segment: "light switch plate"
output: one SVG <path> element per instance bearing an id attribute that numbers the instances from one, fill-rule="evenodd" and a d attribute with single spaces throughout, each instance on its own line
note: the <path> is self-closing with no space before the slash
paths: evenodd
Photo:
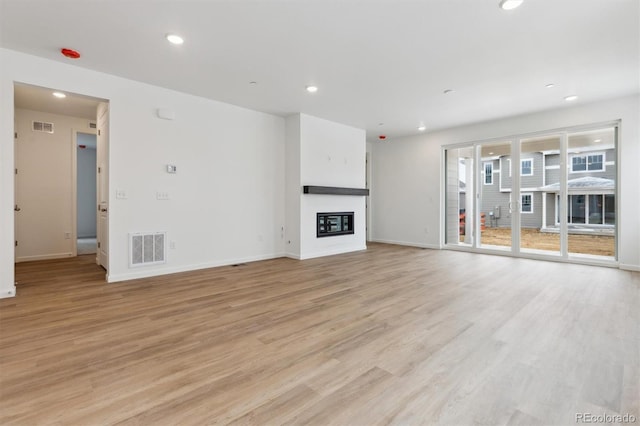
<path id="1" fill-rule="evenodd" d="M 156 199 L 159 200 L 168 200 L 170 199 L 169 194 L 168 192 L 164 191 L 157 191 L 156 194 Z"/>
<path id="2" fill-rule="evenodd" d="M 126 190 L 122 189 L 117 189 L 116 192 L 116 199 L 126 199 L 127 197 Z"/>

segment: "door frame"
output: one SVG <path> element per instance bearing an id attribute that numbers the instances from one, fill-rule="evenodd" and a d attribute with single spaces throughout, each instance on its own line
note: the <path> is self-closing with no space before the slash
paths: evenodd
<path id="1" fill-rule="evenodd" d="M 78 205 L 77 186 L 78 157 L 77 152 L 78 149 L 77 144 L 78 133 L 91 134 L 97 136 L 97 129 L 80 129 L 72 128 L 72 148 L 71 146 L 72 154 L 72 204 L 71 208 L 72 210 L 72 237 L 73 241 L 72 250 L 72 256 L 77 257 L 77 242 L 78 238 L 77 231 L 77 209 Z"/>

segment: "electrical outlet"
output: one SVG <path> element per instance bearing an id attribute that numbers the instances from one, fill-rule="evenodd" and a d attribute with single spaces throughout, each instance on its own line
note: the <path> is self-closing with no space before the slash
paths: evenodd
<path id="1" fill-rule="evenodd" d="M 70 239 L 71 237 L 71 233 L 69 232 L 65 232 L 64 234 L 64 238 L 66 239 Z"/>
<path id="2" fill-rule="evenodd" d="M 176 249 L 176 245 L 175 241 L 170 241 L 169 246 L 170 249 Z"/>
<path id="3" fill-rule="evenodd" d="M 126 190 L 122 189 L 116 189 L 116 199 L 126 199 L 127 197 Z"/>

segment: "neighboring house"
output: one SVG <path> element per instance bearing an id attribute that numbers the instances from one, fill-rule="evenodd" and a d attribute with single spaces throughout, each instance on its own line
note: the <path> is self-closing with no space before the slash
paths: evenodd
<path id="1" fill-rule="evenodd" d="M 512 190 L 512 173 L 519 172 L 521 177 L 521 227 L 526 228 L 537 228 L 543 230 L 551 230 L 558 227 L 560 222 L 559 208 L 560 186 L 560 155 L 558 151 L 550 152 L 530 152 L 522 154 L 520 164 L 511 168 L 511 157 L 506 155 L 482 158 L 483 163 L 480 186 L 481 202 L 481 212 L 487 214 L 487 226 L 507 227 L 511 226 L 510 194 Z M 569 154 L 567 187 L 568 191 L 568 223 L 572 230 L 583 229 L 608 231 L 613 230 L 615 223 L 615 183 L 616 173 L 615 150 L 611 148 L 599 149 L 590 148 Z"/>

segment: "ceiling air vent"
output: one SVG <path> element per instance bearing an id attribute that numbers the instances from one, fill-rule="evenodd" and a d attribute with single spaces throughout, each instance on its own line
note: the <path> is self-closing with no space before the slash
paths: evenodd
<path id="1" fill-rule="evenodd" d="M 53 134 L 54 132 L 54 124 L 52 123 L 45 122 L 33 121 L 33 125 L 32 127 L 33 131 L 42 132 Z"/>
<path id="2" fill-rule="evenodd" d="M 94 122 L 89 122 L 89 128 L 92 129 L 96 129 L 97 127 L 96 123 Z"/>

